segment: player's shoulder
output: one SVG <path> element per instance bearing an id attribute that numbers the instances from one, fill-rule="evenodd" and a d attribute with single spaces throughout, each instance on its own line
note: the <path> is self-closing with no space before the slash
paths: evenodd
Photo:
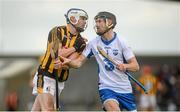
<path id="1" fill-rule="evenodd" d="M 96 37 L 92 39 L 89 43 L 94 44 L 98 42 L 98 40 L 99 42 L 101 37 L 100 36 L 96 36 Z"/>
<path id="2" fill-rule="evenodd" d="M 64 25 L 60 26 L 55 26 L 50 29 L 50 33 L 51 32 L 55 30 L 59 30 L 60 32 L 61 29 L 65 29 L 67 27 Z"/>
<path id="3" fill-rule="evenodd" d="M 125 38 L 121 33 L 116 33 L 115 31 L 117 38 L 117 40 L 121 43 L 126 43 L 126 39 Z"/>
<path id="4" fill-rule="evenodd" d="M 87 38 L 83 37 L 79 32 L 77 35 L 77 39 L 81 39 L 85 40 Z"/>
<path id="5" fill-rule="evenodd" d="M 59 29 L 62 29 L 60 28 L 65 29 L 66 29 L 68 28 L 64 25 L 60 26 L 55 26 Z"/>
<path id="6" fill-rule="evenodd" d="M 120 33 L 115 32 L 116 36 L 118 40 L 123 41 L 124 40 L 124 36 Z"/>

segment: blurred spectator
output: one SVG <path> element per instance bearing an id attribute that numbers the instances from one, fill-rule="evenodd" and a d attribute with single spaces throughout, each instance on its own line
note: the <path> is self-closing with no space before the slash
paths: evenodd
<path id="1" fill-rule="evenodd" d="M 157 84 L 157 80 L 155 76 L 154 76 L 152 72 L 152 68 L 148 65 L 144 65 L 142 68 L 141 75 L 139 78 L 139 80 L 145 87 L 148 91 L 148 94 L 145 94 L 143 90 L 138 87 L 138 89 L 140 92 L 139 100 L 140 102 L 139 101 L 140 105 L 140 110 L 145 111 L 154 111 L 156 108 L 156 100 Z"/>
<path id="2" fill-rule="evenodd" d="M 16 111 L 18 106 L 18 97 L 16 91 L 11 91 L 13 92 L 9 92 L 6 96 L 5 101 L 6 99 L 6 105 L 7 111 Z"/>
<path id="3" fill-rule="evenodd" d="M 175 73 L 175 80 L 176 78 L 175 83 L 174 85 L 175 89 L 174 101 L 176 105 L 177 108 L 175 109 L 178 111 L 180 111 L 180 65 L 177 66 L 173 68 L 176 68 L 175 71 L 174 75 Z"/>
<path id="4" fill-rule="evenodd" d="M 175 99 L 174 97 L 176 105 L 177 109 L 175 110 L 180 111 L 180 74 L 175 78 L 177 79 L 176 82 L 175 86 L 176 90 Z"/>
<path id="5" fill-rule="evenodd" d="M 176 81 L 177 80 L 172 72 L 173 70 L 171 69 L 175 67 L 170 68 L 169 65 L 165 64 L 160 68 L 160 70 L 158 74 L 158 78 L 160 83 L 159 83 L 157 95 L 157 99 L 158 103 L 157 101 L 160 110 L 164 111 L 171 110 L 171 111 L 176 110 L 175 99 L 175 94 L 177 90 L 176 89 L 174 85 L 175 85 Z"/>
<path id="6" fill-rule="evenodd" d="M 34 87 L 33 80 L 34 77 L 36 72 L 36 67 L 34 67 L 30 72 L 30 76 L 29 85 L 31 92 L 33 88 Z M 33 95 L 32 94 L 30 91 L 31 95 L 30 96 L 28 99 L 27 109 L 30 110 L 31 110 L 35 99 L 35 96 Z"/>

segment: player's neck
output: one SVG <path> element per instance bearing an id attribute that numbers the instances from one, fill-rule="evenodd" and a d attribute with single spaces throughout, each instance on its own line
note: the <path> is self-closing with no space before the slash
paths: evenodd
<path id="1" fill-rule="evenodd" d="M 109 30 L 109 31 L 105 33 L 102 37 L 106 40 L 108 41 L 111 40 L 114 36 L 114 34 L 113 30 Z"/>

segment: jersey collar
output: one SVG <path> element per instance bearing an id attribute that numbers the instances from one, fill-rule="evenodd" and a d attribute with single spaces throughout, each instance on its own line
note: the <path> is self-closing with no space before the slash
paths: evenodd
<path id="1" fill-rule="evenodd" d="M 109 45 L 114 39 L 115 41 L 115 39 L 117 35 L 115 31 L 114 33 L 114 37 L 110 40 L 109 41 L 102 38 L 104 37 L 101 37 L 102 42 L 106 45 Z"/>

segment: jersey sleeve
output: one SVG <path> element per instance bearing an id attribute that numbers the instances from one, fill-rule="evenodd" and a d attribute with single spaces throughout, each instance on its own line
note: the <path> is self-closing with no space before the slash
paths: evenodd
<path id="1" fill-rule="evenodd" d="M 82 53 L 86 46 L 86 44 L 85 40 L 81 37 L 77 38 L 75 42 L 74 47 L 76 47 L 76 52 L 81 53 Z"/>
<path id="2" fill-rule="evenodd" d="M 57 34 L 61 33 L 60 32 L 60 29 L 58 32 L 58 27 L 54 27 L 54 28 L 50 30 L 48 37 L 47 49 L 49 53 L 51 51 L 49 50 L 53 47 L 56 48 L 58 48 L 54 46 L 60 45 L 59 44 L 61 41 L 61 36 Z M 55 55 L 56 58 L 58 55 L 58 50 L 56 50 Z"/>
<path id="3" fill-rule="evenodd" d="M 121 39 L 122 51 L 125 59 L 128 60 L 131 58 L 135 56 L 133 52 L 130 47 L 124 39 Z"/>
<path id="4" fill-rule="evenodd" d="M 94 55 L 92 51 L 92 41 L 90 42 L 86 45 L 86 47 L 82 53 L 86 58 L 89 58 L 93 56 Z"/>
<path id="5" fill-rule="evenodd" d="M 85 40 L 81 46 L 80 47 L 80 51 L 79 49 L 78 53 L 82 53 L 86 46 Z"/>

